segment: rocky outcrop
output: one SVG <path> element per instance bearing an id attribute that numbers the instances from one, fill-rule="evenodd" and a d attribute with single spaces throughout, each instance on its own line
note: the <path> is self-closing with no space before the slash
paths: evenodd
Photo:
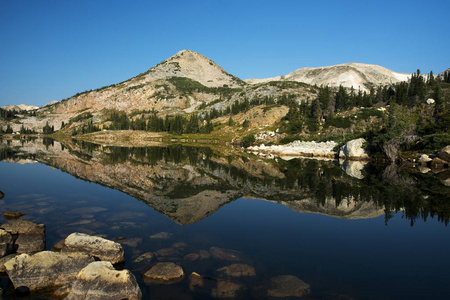
<path id="1" fill-rule="evenodd" d="M 282 157 L 322 157 L 335 158 L 336 152 L 332 149 L 338 144 L 333 141 L 321 142 L 313 142 L 295 141 L 285 145 L 277 145 L 265 146 L 264 144 L 257 146 L 252 146 L 247 148 L 247 151 L 276 155 Z"/>
<path id="2" fill-rule="evenodd" d="M 43 251 L 35 254 L 22 254 L 14 257 L 4 264 L 8 275 L 15 288 L 23 286 L 27 287 L 31 292 L 43 289 L 66 285 L 74 280 L 79 271 L 85 267 L 90 263 L 94 261 L 94 258 L 86 254 L 74 253 L 61 253 L 49 251 Z"/>
<path id="3" fill-rule="evenodd" d="M 80 233 L 71 233 L 65 240 L 61 252 L 68 253 L 83 253 L 88 254 L 99 259 L 99 260 L 111 262 L 113 264 L 117 264 L 125 262 L 124 254 L 124 250 L 120 244 L 100 237 L 92 236 L 86 234 Z"/>
<path id="4" fill-rule="evenodd" d="M 267 294 L 268 297 L 278 298 L 293 297 L 302 297 L 310 294 L 310 285 L 296 277 L 291 275 L 283 275 L 281 276 L 275 277 L 271 279 L 269 287 Z"/>
<path id="5" fill-rule="evenodd" d="M 89 264 L 78 273 L 74 282 L 66 299 L 68 300 L 83 299 L 126 299 L 133 300 L 142 298 L 142 293 L 137 283 L 135 276 L 128 270 L 116 271 L 110 262 L 98 261 Z"/>
<path id="6" fill-rule="evenodd" d="M 147 283 L 172 283 L 177 282 L 184 278 L 184 272 L 182 268 L 174 263 L 170 262 L 161 262 L 157 263 L 144 273 L 143 276 Z"/>
<path id="7" fill-rule="evenodd" d="M 369 156 L 367 151 L 365 148 L 366 140 L 362 138 L 358 138 L 360 139 L 355 139 L 348 142 L 343 146 L 340 149 L 339 153 L 339 157 L 345 158 L 348 159 L 367 159 Z"/>

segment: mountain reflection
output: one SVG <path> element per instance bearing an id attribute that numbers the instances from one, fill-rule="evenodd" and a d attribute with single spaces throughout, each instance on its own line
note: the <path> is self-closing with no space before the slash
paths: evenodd
<path id="1" fill-rule="evenodd" d="M 375 218 L 384 214 L 387 225 L 394 212 L 402 212 L 412 225 L 420 218 L 424 220 L 431 216 L 447 225 L 450 217 L 450 188 L 442 184 L 434 175 L 411 172 L 392 166 L 361 165 L 355 170 L 351 163 L 343 163 L 340 168 L 339 162 L 301 159 L 284 160 L 278 159 L 269 160 L 251 156 L 226 146 L 198 147 L 175 145 L 164 145 L 141 148 L 132 148 L 105 146 L 74 140 L 62 143 L 49 139 L 30 141 L 3 141 L 0 145 L 0 160 L 22 163 L 40 162 L 68 173 L 78 178 L 110 187 L 135 197 L 179 224 L 184 225 L 195 223 L 209 216 L 224 205 L 241 197 L 261 199 L 278 203 L 300 213 L 315 213 L 345 219 Z"/>

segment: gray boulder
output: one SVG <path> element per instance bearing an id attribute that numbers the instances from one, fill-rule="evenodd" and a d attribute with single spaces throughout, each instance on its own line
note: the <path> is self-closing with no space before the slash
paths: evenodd
<path id="1" fill-rule="evenodd" d="M 15 288 L 24 286 L 28 288 L 31 292 L 44 289 L 63 286 L 72 282 L 81 269 L 85 267 L 90 263 L 94 261 L 94 258 L 86 254 L 74 253 L 64 253 L 47 251 L 43 251 L 33 254 L 21 254 L 7 261 L 4 265 L 8 275 Z"/>
<path id="2" fill-rule="evenodd" d="M 65 240 L 61 252 L 66 253 L 83 253 L 88 254 L 97 258 L 103 261 L 108 261 L 114 264 L 124 263 L 125 260 L 123 247 L 118 243 L 100 237 L 92 236 L 86 234 L 80 233 L 71 233 Z"/>
<path id="3" fill-rule="evenodd" d="M 102 261 L 97 261 L 91 263 L 79 272 L 66 299 L 68 300 L 83 299 L 122 299 L 137 300 L 142 298 L 142 293 L 134 275 L 128 270 L 117 271 L 110 262 Z"/>
<path id="4" fill-rule="evenodd" d="M 367 150 L 365 148 L 366 139 L 360 138 L 359 139 L 355 139 L 348 142 L 343 146 L 340 149 L 339 156 L 342 157 L 357 159 L 365 159 L 369 158 Z"/>

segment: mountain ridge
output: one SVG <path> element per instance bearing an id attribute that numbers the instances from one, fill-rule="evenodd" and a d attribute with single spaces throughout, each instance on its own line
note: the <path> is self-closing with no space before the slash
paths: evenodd
<path id="1" fill-rule="evenodd" d="M 397 83 L 402 81 L 406 81 L 410 78 L 410 74 L 395 72 L 379 65 L 360 63 L 346 63 L 342 64 L 315 68 L 310 67 L 306 67 L 294 70 L 286 75 L 260 79 L 256 79 L 252 78 L 244 80 L 246 83 L 253 84 L 275 81 L 294 81 L 306 83 L 312 85 L 328 85 L 332 87 L 337 87 L 341 85 L 348 88 L 367 90 L 372 85 L 376 86 Z"/>

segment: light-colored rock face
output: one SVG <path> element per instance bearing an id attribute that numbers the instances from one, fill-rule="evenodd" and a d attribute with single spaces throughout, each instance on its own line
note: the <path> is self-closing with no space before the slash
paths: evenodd
<path id="1" fill-rule="evenodd" d="M 128 299 L 133 300 L 142 298 L 142 294 L 135 277 L 129 270 L 116 271 L 110 262 L 98 261 L 91 263 L 79 272 L 66 299 L 70 300 L 79 299 Z"/>
<path id="2" fill-rule="evenodd" d="M 10 233 L 2 229 L 0 229 L 0 258 L 10 253 L 13 247 L 13 241 L 12 237 Z"/>
<path id="3" fill-rule="evenodd" d="M 196 52 L 189 50 L 182 50 L 173 56 L 157 65 L 149 70 L 148 78 L 152 78 L 153 80 L 166 79 L 172 77 L 185 77 L 195 80 L 208 87 L 222 87 L 226 85 L 230 87 L 241 87 L 240 80 L 224 71 L 220 66 L 208 58 Z"/>
<path id="4" fill-rule="evenodd" d="M 72 282 L 75 278 L 79 271 L 85 267 L 95 259 L 85 254 L 71 253 L 63 253 L 47 251 L 43 251 L 32 255 L 27 254 L 23 254 L 16 256 L 4 264 L 8 275 L 15 288 L 22 286 L 28 287 L 30 291 L 33 291 L 65 285 Z"/>
<path id="5" fill-rule="evenodd" d="M 375 85 L 382 85 L 395 83 L 409 80 L 410 74 L 398 73 L 377 65 L 358 63 L 348 63 L 339 65 L 314 68 L 304 68 L 298 69 L 286 75 L 263 79 L 246 79 L 245 82 L 252 84 L 271 81 L 294 81 L 307 83 L 313 85 L 328 85 L 334 87 L 340 86 L 357 89 L 367 90 L 365 85 L 368 83 L 372 83 Z"/>
<path id="6" fill-rule="evenodd" d="M 9 105 L 1 107 L 2 109 L 12 111 L 12 110 L 19 111 L 28 111 L 35 110 L 39 108 L 39 106 L 28 105 L 24 104 L 20 104 L 18 105 Z"/>
<path id="7" fill-rule="evenodd" d="M 63 246 L 61 251 L 69 253 L 83 253 L 88 254 L 99 259 L 103 261 L 108 261 L 114 264 L 122 263 L 125 261 L 124 254 L 124 250 L 120 244 L 100 237 L 92 236 L 86 234 L 80 233 L 72 233 L 66 238 Z"/>
<path id="8" fill-rule="evenodd" d="M 343 156 L 350 158 L 357 158 L 361 159 L 364 158 L 368 158 L 368 154 L 365 148 L 364 148 L 366 143 L 365 139 L 361 138 L 353 140 L 352 140 L 348 142 L 343 146 L 341 147 L 339 155 L 340 157 Z"/>

